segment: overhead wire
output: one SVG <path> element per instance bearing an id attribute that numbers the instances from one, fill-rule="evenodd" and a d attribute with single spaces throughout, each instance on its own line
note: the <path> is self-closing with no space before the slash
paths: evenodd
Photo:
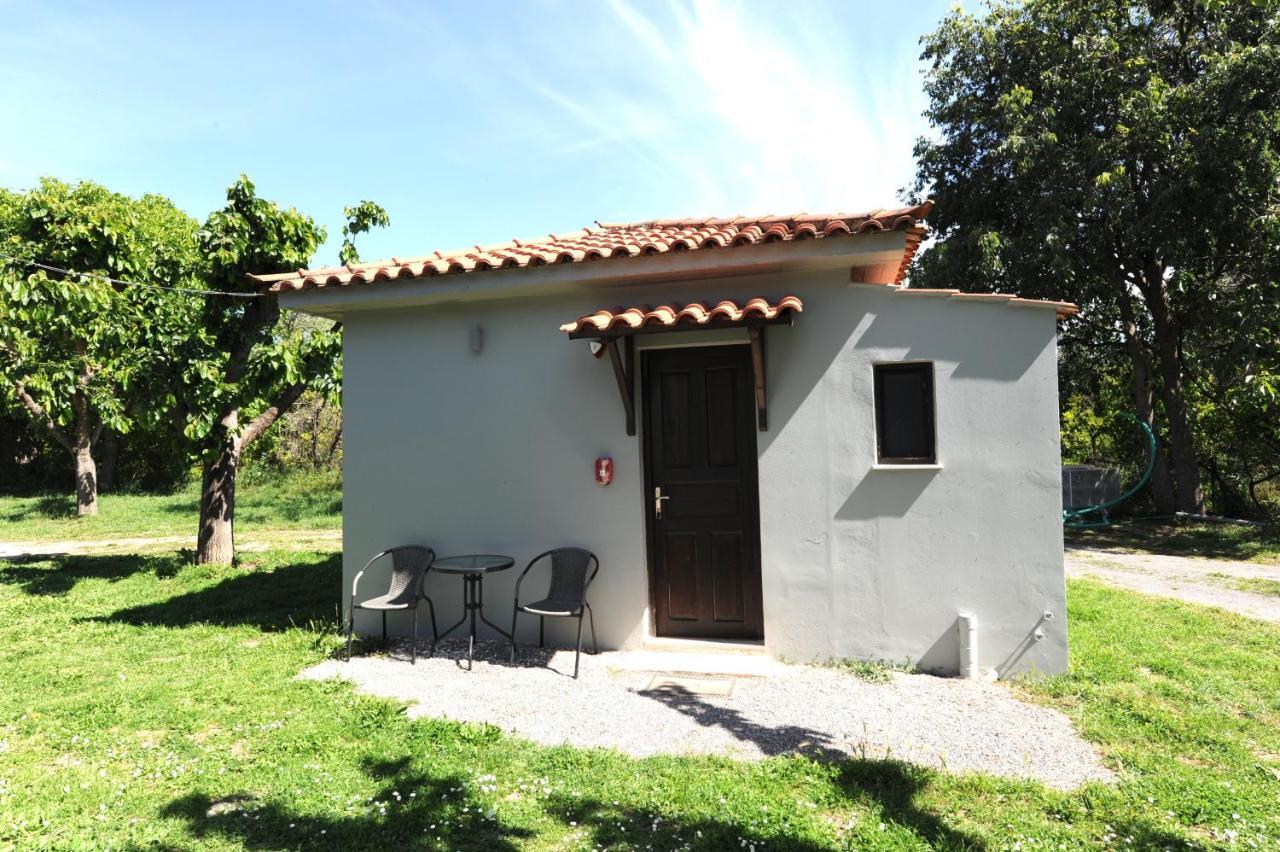
<path id="1" fill-rule="evenodd" d="M 261 298 L 264 294 L 255 292 L 251 293 L 171 286 L 118 279 L 101 273 L 75 271 L 38 261 L 21 258 L 1 253 L 0 258 L 9 262 L 60 274 L 66 276 L 99 279 L 118 285 L 207 296 L 224 296 L 236 298 Z"/>

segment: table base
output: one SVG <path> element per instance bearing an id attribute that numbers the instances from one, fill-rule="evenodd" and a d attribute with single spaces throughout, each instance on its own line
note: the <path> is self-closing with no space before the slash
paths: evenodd
<path id="1" fill-rule="evenodd" d="M 483 614 L 483 573 L 464 575 L 464 613 L 462 619 L 439 634 L 441 640 L 469 621 L 469 641 L 467 659 L 469 672 L 472 668 L 477 626 L 477 619 L 487 625 L 509 641 L 514 642 L 513 636 L 488 620 Z"/>

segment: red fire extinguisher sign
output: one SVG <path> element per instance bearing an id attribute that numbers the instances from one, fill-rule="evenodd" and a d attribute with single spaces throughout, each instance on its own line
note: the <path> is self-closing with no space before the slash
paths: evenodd
<path id="1" fill-rule="evenodd" d="M 595 462 L 595 478 L 598 485 L 603 486 L 610 484 L 613 478 L 613 462 L 612 458 L 606 457 L 600 457 Z"/>

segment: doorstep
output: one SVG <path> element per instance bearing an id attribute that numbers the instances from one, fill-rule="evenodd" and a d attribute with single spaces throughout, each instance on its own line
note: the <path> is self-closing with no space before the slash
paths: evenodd
<path id="1" fill-rule="evenodd" d="M 786 666 L 772 658 L 762 644 L 706 640 L 673 639 L 664 637 L 647 637 L 638 650 L 616 652 L 609 655 L 608 665 L 613 670 L 663 674 L 712 675 L 735 677 L 764 677 L 784 671 Z"/>
<path id="2" fill-rule="evenodd" d="M 763 641 L 751 641 L 708 639 L 698 639 L 652 636 L 645 636 L 641 644 L 642 650 L 651 651 L 682 652 L 696 653 L 770 656 Z"/>

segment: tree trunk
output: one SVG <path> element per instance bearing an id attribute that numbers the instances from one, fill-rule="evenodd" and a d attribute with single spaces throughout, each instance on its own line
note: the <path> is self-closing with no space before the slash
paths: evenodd
<path id="1" fill-rule="evenodd" d="M 1122 293 L 1119 303 L 1124 333 L 1124 345 L 1131 362 L 1130 383 L 1137 417 L 1156 433 L 1150 365 L 1142 342 L 1139 337 L 1135 319 L 1127 293 Z M 1162 448 L 1158 447 L 1150 485 L 1155 511 L 1161 515 L 1172 515 L 1175 510 L 1175 498 L 1166 458 Z"/>
<path id="2" fill-rule="evenodd" d="M 75 441 L 71 448 L 73 454 L 78 517 L 98 515 L 98 489 L 96 464 L 92 454 L 95 440 L 100 431 L 91 423 L 92 417 L 87 396 L 81 387 L 73 394 L 72 403 L 76 418 Z M 86 382 L 90 374 L 86 371 L 81 374 L 81 382 Z"/>
<path id="3" fill-rule="evenodd" d="M 88 441 L 78 442 L 73 452 L 76 494 L 77 500 L 77 517 L 96 516 L 98 512 L 98 489 L 96 464 L 92 455 L 91 446 Z"/>
<path id="4" fill-rule="evenodd" d="M 206 458 L 203 464 L 199 527 L 196 562 L 200 564 L 231 564 L 235 558 L 234 535 L 234 520 L 236 475 L 241 447 L 236 433 L 238 413 L 233 411 L 224 417 L 214 431 L 216 445 L 211 456 Z"/>
<path id="5" fill-rule="evenodd" d="M 1158 368 L 1162 379 L 1159 391 L 1169 425 L 1169 441 L 1176 506 L 1177 510 L 1195 514 L 1204 514 L 1204 498 L 1185 392 L 1184 372 L 1177 329 L 1169 307 L 1162 266 L 1153 263 L 1146 272 L 1147 287 L 1144 293 L 1152 318 Z"/>

